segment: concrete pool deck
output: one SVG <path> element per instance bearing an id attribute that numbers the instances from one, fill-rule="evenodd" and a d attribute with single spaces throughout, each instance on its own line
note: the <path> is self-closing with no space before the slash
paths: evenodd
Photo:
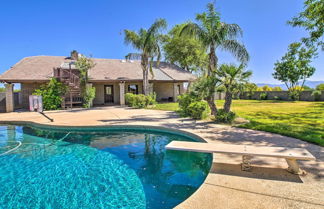
<path id="1" fill-rule="evenodd" d="M 249 208 L 247 209 L 262 208 L 324 208 L 324 148 L 292 138 L 270 133 L 214 124 L 201 121 L 197 121 L 185 118 L 180 118 L 177 114 L 173 112 L 154 110 L 123 108 L 121 107 L 99 107 L 90 109 L 79 109 L 59 111 L 47 111 L 46 115 L 55 121 L 51 122 L 39 113 L 31 112 L 0 113 L 0 121 L 26 121 L 48 125 L 78 126 L 113 125 L 139 125 L 160 126 L 189 132 L 197 135 L 203 138 L 209 143 L 215 143 L 242 144 L 246 145 L 298 147 L 306 149 L 314 155 L 317 159 L 316 161 L 300 161 L 301 168 L 309 173 L 305 176 L 299 176 L 288 173 L 285 169 L 287 166 L 285 159 L 255 157 L 253 160 L 253 168 L 251 172 L 244 172 L 240 170 L 241 156 L 218 154 L 214 154 L 213 165 L 209 174 L 203 184 L 194 194 L 176 208 Z"/>

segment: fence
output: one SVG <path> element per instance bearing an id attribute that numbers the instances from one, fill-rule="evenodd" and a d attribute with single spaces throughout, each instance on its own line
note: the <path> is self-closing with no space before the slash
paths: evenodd
<path id="1" fill-rule="evenodd" d="M 240 95 L 240 99 L 246 99 L 259 100 L 262 93 L 266 93 L 267 95 L 267 99 L 270 100 L 275 100 L 275 99 L 287 101 L 291 101 L 291 99 L 289 96 L 289 92 L 287 91 L 256 91 L 251 94 L 249 92 L 245 92 Z M 302 91 L 300 95 L 300 101 L 324 101 L 324 91 L 321 91 L 321 95 L 317 98 L 314 98 L 316 97 L 312 95 L 312 91 Z"/>

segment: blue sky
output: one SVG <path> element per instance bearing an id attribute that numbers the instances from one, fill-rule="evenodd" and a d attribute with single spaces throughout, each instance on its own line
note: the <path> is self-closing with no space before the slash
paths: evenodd
<path id="1" fill-rule="evenodd" d="M 196 14 L 205 11 L 206 4 L 211 1 L 201 0 L 166 0 L 162 1 L 134 0 L 117 1 L 99 0 L 88 1 L 82 0 L 60 0 L 50 1 L 30 0 L 26 1 L 11 0 L 1 2 L 0 13 L 0 73 L 4 72 L 25 56 L 46 55 L 53 55 L 68 56 L 71 50 L 75 49 L 84 54 L 100 58 L 117 58 L 122 59 L 129 52 L 134 51 L 131 47 L 124 45 L 122 33 L 124 29 L 136 30 L 142 27 L 148 27 L 157 18 L 166 18 L 169 28 L 176 24 L 190 20 L 194 20 Z M 303 4 L 302 0 L 221 0 L 216 0 L 216 8 L 220 12 L 223 21 L 229 23 L 238 23 L 244 31 L 243 41 L 252 57 L 248 68 L 254 71 L 252 82 L 280 83 L 272 78 L 273 67 L 276 60 L 280 59 L 285 52 L 289 43 L 299 40 L 306 33 L 301 29 L 293 28 L 285 22 L 302 10 Z M 310 80 L 324 80 L 324 57 L 322 52 L 313 64 L 318 70 Z M 227 53 L 219 52 L 220 62 L 224 63 L 236 61 Z"/>

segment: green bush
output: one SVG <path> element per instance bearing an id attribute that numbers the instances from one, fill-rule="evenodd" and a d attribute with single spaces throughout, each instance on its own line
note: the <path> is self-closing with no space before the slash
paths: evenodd
<path id="1" fill-rule="evenodd" d="M 281 98 L 277 96 L 274 96 L 274 100 L 281 100 Z"/>
<path id="2" fill-rule="evenodd" d="M 154 93 L 156 92 L 152 93 L 147 96 L 146 97 L 146 98 L 147 102 L 146 100 L 147 105 L 155 105 L 156 103 L 156 93 Z"/>
<path id="3" fill-rule="evenodd" d="M 153 94 L 146 96 L 142 94 L 138 94 L 138 95 L 130 93 L 127 93 L 125 96 L 125 100 L 127 105 L 131 107 L 140 108 L 144 108 L 148 106 L 148 105 L 152 105 L 156 103 L 156 94 Z"/>
<path id="4" fill-rule="evenodd" d="M 324 83 L 323 83 L 321 84 L 320 84 L 316 86 L 316 90 L 320 91 L 324 91 Z"/>
<path id="5" fill-rule="evenodd" d="M 187 94 L 183 94 L 179 96 L 178 95 L 178 100 L 180 111 L 180 113 L 184 116 L 190 116 L 190 112 L 188 108 L 190 104 L 198 101 L 201 101 L 201 99 L 197 98 L 195 95 L 186 93 Z"/>
<path id="6" fill-rule="evenodd" d="M 268 96 L 268 94 L 264 92 L 265 93 L 261 93 L 260 96 L 260 100 L 267 100 Z"/>
<path id="7" fill-rule="evenodd" d="M 44 110 L 56 110 L 60 108 L 63 100 L 62 95 L 63 97 L 67 90 L 67 86 L 62 83 L 58 81 L 54 78 L 52 78 L 48 83 L 40 86 L 40 88 L 35 90 L 33 94 L 33 95 L 37 95 L 42 96 L 43 106 Z"/>
<path id="8" fill-rule="evenodd" d="M 210 110 L 207 102 L 205 101 L 197 101 L 190 104 L 187 109 L 189 113 L 189 116 L 194 119 L 200 119 L 198 120 L 204 119 L 208 117 L 210 113 Z"/>
<path id="9" fill-rule="evenodd" d="M 131 107 L 134 106 L 135 100 L 135 94 L 130 93 L 126 93 L 125 96 L 125 101 L 127 105 Z"/>
<path id="10" fill-rule="evenodd" d="M 143 94 L 137 94 L 139 95 L 135 95 L 135 103 L 134 107 L 137 108 L 142 108 L 147 107 L 148 103 L 147 105 L 147 97 Z"/>
<path id="11" fill-rule="evenodd" d="M 317 90 L 313 91 L 311 95 L 314 96 L 314 100 L 316 101 L 320 101 L 320 99 L 322 92 L 320 90 Z"/>
<path id="12" fill-rule="evenodd" d="M 294 101 L 298 101 L 300 98 L 300 91 L 292 90 L 288 93 L 290 99 Z"/>
<path id="13" fill-rule="evenodd" d="M 87 86 L 84 93 L 83 98 L 83 107 L 88 108 L 90 108 L 93 100 L 95 98 L 95 94 L 96 90 L 95 87 L 89 87 Z"/>
<path id="14" fill-rule="evenodd" d="M 188 93 L 178 96 L 179 107 L 180 109 L 180 114 L 185 117 L 190 117 L 194 119 L 204 119 L 208 117 L 210 113 L 210 110 L 207 102 L 203 101 L 200 97 L 193 93 Z"/>
<path id="15" fill-rule="evenodd" d="M 216 116 L 215 121 L 221 123 L 232 123 L 236 117 L 236 114 L 235 113 L 231 111 L 229 112 L 225 112 L 224 109 L 219 109 Z"/>

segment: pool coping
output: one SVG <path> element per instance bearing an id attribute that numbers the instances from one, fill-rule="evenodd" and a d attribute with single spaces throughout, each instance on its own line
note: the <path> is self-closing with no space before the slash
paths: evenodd
<path id="1" fill-rule="evenodd" d="M 201 140 L 199 141 L 209 143 L 208 140 L 207 140 L 200 136 L 196 134 L 190 132 L 172 128 L 160 126 L 142 125 L 91 125 L 87 126 L 79 125 L 81 126 L 75 125 L 77 126 L 63 125 L 58 125 L 44 124 L 31 121 L 0 121 L 0 125 L 23 125 L 36 127 L 45 129 L 49 129 L 53 130 L 53 127 L 59 129 L 67 129 L 65 128 L 78 129 L 82 130 L 89 128 L 107 129 L 116 130 L 122 128 L 124 129 L 122 130 L 148 130 L 159 131 L 165 133 L 176 134 L 182 136 L 188 137 L 192 139 Z M 186 199 L 177 205 L 176 204 L 175 208 L 180 206 L 187 201 L 194 195 L 200 191 L 200 189 L 205 183 L 213 168 L 213 160 L 215 156 L 215 153 L 208 153 L 212 155 L 211 164 L 208 173 L 205 178 L 201 185 L 197 188 L 197 190 L 193 193 Z M 127 127 L 129 128 L 124 128 Z"/>

